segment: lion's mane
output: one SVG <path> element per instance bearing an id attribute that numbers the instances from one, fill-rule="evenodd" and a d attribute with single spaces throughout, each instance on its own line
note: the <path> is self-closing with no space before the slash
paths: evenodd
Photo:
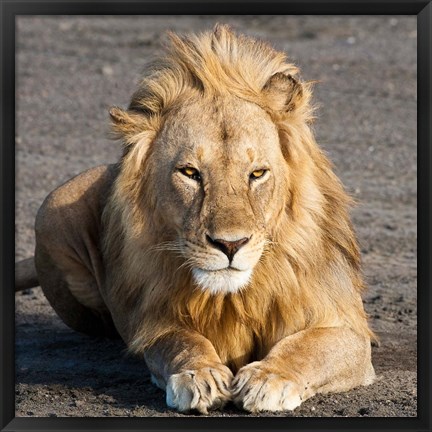
<path id="1" fill-rule="evenodd" d="M 338 322 L 351 328 L 360 334 L 371 336 L 359 294 L 364 287 L 360 271 L 360 255 L 348 214 L 351 201 L 333 172 L 330 163 L 318 147 L 310 129 L 313 112 L 311 104 L 311 83 L 304 83 L 292 92 L 289 109 L 282 111 L 277 107 L 281 102 L 277 96 L 262 91 L 271 76 L 280 73 L 296 76 L 299 71 L 284 56 L 264 43 L 235 34 L 225 26 L 218 26 L 214 31 L 191 37 L 171 36 L 165 57 L 151 65 L 133 97 L 127 112 L 114 108 L 111 112 L 115 132 L 124 142 L 124 150 L 120 172 L 114 186 L 111 198 L 103 214 L 104 230 L 103 252 L 107 273 L 105 298 L 118 317 L 116 324 L 132 351 L 141 351 L 166 334 L 182 327 L 194 329 L 210 339 L 223 362 L 229 360 L 235 369 L 248 360 L 232 353 L 248 352 L 250 357 L 261 358 L 281 337 L 312 327 L 324 327 Z M 159 186 L 152 183 L 152 174 L 157 168 L 152 160 L 152 142 L 163 126 L 165 116 L 183 101 L 195 94 L 222 95 L 226 93 L 237 96 L 260 106 L 270 114 L 278 129 L 284 158 L 289 167 L 291 181 L 286 191 L 287 207 L 274 223 L 272 242 L 256 266 L 249 286 L 237 293 L 212 295 L 196 288 L 176 251 L 167 251 L 161 246 L 172 236 L 167 221 L 171 216 L 158 213 Z"/>

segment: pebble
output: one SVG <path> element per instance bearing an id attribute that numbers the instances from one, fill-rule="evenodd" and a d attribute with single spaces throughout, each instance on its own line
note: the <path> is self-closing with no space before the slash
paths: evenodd
<path id="1" fill-rule="evenodd" d="M 104 65 L 101 70 L 102 74 L 105 76 L 111 76 L 115 73 L 114 72 L 111 66 L 107 65 Z"/>
<path id="2" fill-rule="evenodd" d="M 370 413 L 370 412 L 369 408 L 360 408 L 358 412 L 359 414 L 363 416 L 364 415 L 366 415 Z"/>
<path id="3" fill-rule="evenodd" d="M 66 31 L 71 30 L 72 26 L 72 22 L 66 21 L 62 21 L 64 22 L 60 22 L 59 27 L 60 30 L 62 31 Z"/>

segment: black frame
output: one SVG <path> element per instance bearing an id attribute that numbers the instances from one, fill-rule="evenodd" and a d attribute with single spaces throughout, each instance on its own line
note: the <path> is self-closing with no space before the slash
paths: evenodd
<path id="1" fill-rule="evenodd" d="M 0 127 L 2 139 L 0 149 L 0 199 L 2 206 L 0 217 L 0 272 L 2 284 L 0 291 L 0 402 L 0 431 L 37 430 L 45 431 L 56 430 L 218 430 L 291 430 L 385 430 L 400 431 L 405 430 L 428 431 L 432 429 L 431 394 L 432 385 L 431 376 L 431 337 L 432 321 L 430 315 L 432 304 L 430 296 L 432 260 L 430 253 L 431 183 L 430 170 L 432 166 L 430 146 L 432 142 L 431 130 L 432 34 L 432 5 L 430 0 L 353 0 L 280 0 L 265 2 L 261 0 L 243 1 L 216 0 L 179 2 L 170 0 L 114 2 L 92 1 L 63 2 L 56 0 L 49 2 L 0 0 L 1 24 L 1 112 Z M 14 322 L 15 302 L 13 285 L 14 251 L 15 165 L 14 143 L 15 113 L 15 15 L 120 15 L 140 14 L 144 15 L 227 14 L 243 14 L 247 4 L 247 14 L 304 14 L 327 15 L 416 15 L 418 32 L 418 148 L 418 251 L 418 324 L 419 328 L 418 351 L 418 391 L 419 401 L 417 418 L 292 418 L 287 422 L 286 418 L 251 417 L 247 418 L 150 418 L 15 418 L 15 400 L 14 396 L 15 376 Z"/>

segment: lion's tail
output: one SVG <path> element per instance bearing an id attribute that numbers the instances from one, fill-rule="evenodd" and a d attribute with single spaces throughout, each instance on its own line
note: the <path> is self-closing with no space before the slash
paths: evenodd
<path id="1" fill-rule="evenodd" d="M 15 263 L 15 292 L 38 286 L 39 283 L 35 266 L 34 261 L 34 257 L 32 257 Z"/>

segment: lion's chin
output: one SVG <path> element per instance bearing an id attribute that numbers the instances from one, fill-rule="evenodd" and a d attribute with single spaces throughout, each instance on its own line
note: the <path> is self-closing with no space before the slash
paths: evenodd
<path id="1" fill-rule="evenodd" d="M 193 277 L 197 285 L 204 291 L 208 291 L 212 294 L 220 294 L 235 293 L 247 285 L 250 280 L 252 273 L 252 269 L 247 270 L 223 269 L 215 271 L 206 270 L 195 268 L 192 271 Z"/>

